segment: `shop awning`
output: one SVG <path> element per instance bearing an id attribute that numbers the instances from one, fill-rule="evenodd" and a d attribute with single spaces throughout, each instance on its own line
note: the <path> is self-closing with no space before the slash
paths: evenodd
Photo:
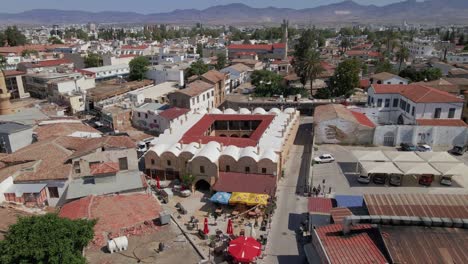
<path id="1" fill-rule="evenodd" d="M 424 160 L 414 152 L 398 151 L 384 151 L 384 153 L 389 159 L 390 160 L 394 162 L 424 162 Z"/>
<path id="2" fill-rule="evenodd" d="M 388 157 L 384 155 L 385 154 L 381 151 L 369 151 L 357 150 L 353 150 L 352 153 L 358 161 L 390 161 Z"/>
<path id="3" fill-rule="evenodd" d="M 263 194 L 246 193 L 240 192 L 234 192 L 229 200 L 229 204 L 245 204 L 250 206 L 259 205 L 267 205 L 269 197 L 269 195 Z"/>
<path id="4" fill-rule="evenodd" d="M 429 163 L 423 162 L 396 162 L 395 164 L 404 174 L 405 175 L 441 175 L 441 173 L 432 167 Z"/>
<path id="5" fill-rule="evenodd" d="M 366 174 L 402 174 L 404 173 L 391 162 L 360 162 L 362 168 Z"/>
<path id="6" fill-rule="evenodd" d="M 440 163 L 434 162 L 429 164 L 431 165 L 431 166 L 441 173 L 441 175 L 461 175 L 468 174 L 468 166 L 463 163 L 453 164 L 455 163 Z"/>
<path id="7" fill-rule="evenodd" d="M 459 160 L 448 153 L 446 152 L 417 152 L 418 157 L 419 156 L 423 159 L 428 162 L 444 162 L 457 163 L 461 163 L 460 160 Z"/>
<path id="8" fill-rule="evenodd" d="M 229 204 L 229 201 L 231 197 L 231 194 L 226 192 L 217 192 L 210 198 L 210 202 L 211 201 L 215 203 L 224 204 Z"/>

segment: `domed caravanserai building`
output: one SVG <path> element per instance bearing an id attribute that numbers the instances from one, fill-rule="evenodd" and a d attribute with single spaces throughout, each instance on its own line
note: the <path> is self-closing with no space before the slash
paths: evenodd
<path id="1" fill-rule="evenodd" d="M 158 177 L 162 180 L 172 180 L 188 174 L 195 177 L 193 188 L 200 189 L 209 189 L 218 191 L 263 193 L 273 195 L 276 189 L 276 185 L 288 156 L 290 148 L 293 143 L 299 124 L 300 112 L 293 108 L 289 108 L 282 110 L 274 108 L 267 112 L 262 108 L 257 108 L 252 111 L 241 107 L 238 112 L 230 108 L 225 110 L 213 109 L 208 113 L 204 111 L 192 111 L 173 120 L 170 127 L 152 142 L 152 146 L 144 157 L 147 174 L 154 178 Z"/>

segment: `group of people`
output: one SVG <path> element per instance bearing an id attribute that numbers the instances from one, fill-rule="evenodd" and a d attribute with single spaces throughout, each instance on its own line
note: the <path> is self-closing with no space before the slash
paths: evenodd
<path id="1" fill-rule="evenodd" d="M 315 195 L 313 196 L 318 197 L 321 192 L 321 186 L 319 183 L 318 187 L 313 186 L 312 191 L 312 195 Z"/>

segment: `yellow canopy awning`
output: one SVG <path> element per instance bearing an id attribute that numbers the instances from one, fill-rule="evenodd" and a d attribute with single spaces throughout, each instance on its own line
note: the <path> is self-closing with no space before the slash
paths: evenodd
<path id="1" fill-rule="evenodd" d="M 229 201 L 230 204 L 238 204 L 236 203 L 245 204 L 250 206 L 261 205 L 267 205 L 269 197 L 269 195 L 265 194 L 244 193 L 242 192 L 233 192 Z"/>

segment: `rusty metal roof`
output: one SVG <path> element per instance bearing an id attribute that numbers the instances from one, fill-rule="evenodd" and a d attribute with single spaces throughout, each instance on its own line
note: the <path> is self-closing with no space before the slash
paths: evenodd
<path id="1" fill-rule="evenodd" d="M 408 216 L 431 217 L 467 218 L 468 218 L 468 195 L 442 194 L 365 194 L 364 198 L 370 215 Z"/>
<path id="2" fill-rule="evenodd" d="M 466 263 L 468 256 L 468 230 L 464 229 L 436 227 L 432 228 L 417 226 L 381 226 L 382 236 L 393 263 L 417 264 L 422 263 L 432 264 L 441 263 Z"/>

